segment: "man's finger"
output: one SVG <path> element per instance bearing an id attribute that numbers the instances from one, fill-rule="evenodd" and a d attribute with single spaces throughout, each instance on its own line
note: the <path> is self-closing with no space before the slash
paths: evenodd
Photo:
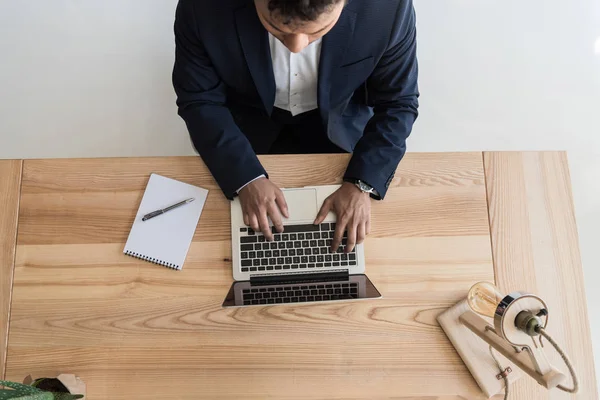
<path id="1" fill-rule="evenodd" d="M 273 223 L 273 224 L 278 232 L 282 233 L 284 228 L 283 225 L 280 210 L 276 204 L 275 203 L 271 203 L 268 207 L 268 215 Z"/>
<path id="2" fill-rule="evenodd" d="M 280 191 L 278 195 L 276 197 L 276 203 L 281 213 L 285 218 L 289 218 L 289 212 L 286 200 L 282 192 Z"/>
<path id="3" fill-rule="evenodd" d="M 365 231 L 366 235 L 369 235 L 371 232 L 371 221 L 369 216 L 369 220 L 368 218 L 365 225 Z"/>
<path id="4" fill-rule="evenodd" d="M 364 241 L 366 237 L 366 224 L 364 221 L 363 223 L 359 223 L 357 227 L 356 242 L 356 244 L 362 244 Z"/>
<path id="5" fill-rule="evenodd" d="M 266 210 L 261 210 L 261 211 L 258 216 L 258 222 L 260 226 L 260 230 L 268 241 L 272 241 L 273 239 L 273 235 L 268 221 L 267 214 Z"/>
<path id="6" fill-rule="evenodd" d="M 334 233 L 334 237 L 332 242 L 331 251 L 335 253 L 338 249 L 342 241 L 344 233 L 347 228 L 347 220 L 343 218 L 340 218 L 336 224 L 336 228 Z"/>
<path id="7" fill-rule="evenodd" d="M 248 214 L 248 224 L 253 230 L 257 232 L 260 231 L 260 227 L 258 223 L 258 221 L 255 214 Z"/>
<path id="8" fill-rule="evenodd" d="M 324 202 L 314 222 L 314 225 L 317 225 L 323 222 L 323 221 L 331 210 L 331 202 L 328 197 Z"/>
<path id="9" fill-rule="evenodd" d="M 347 244 L 345 248 L 345 252 L 347 253 L 351 252 L 354 248 L 356 243 L 357 237 L 357 227 L 355 223 L 353 222 L 353 223 L 348 225 L 347 230 Z"/>
<path id="10" fill-rule="evenodd" d="M 244 213 L 243 216 L 243 221 L 246 226 L 249 226 L 250 225 L 249 220 L 248 214 L 246 213 Z"/>

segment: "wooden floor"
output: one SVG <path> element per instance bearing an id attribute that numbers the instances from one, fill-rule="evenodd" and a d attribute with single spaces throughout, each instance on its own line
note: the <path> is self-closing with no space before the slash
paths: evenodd
<path id="1" fill-rule="evenodd" d="M 402 163 L 385 201 L 373 204 L 373 231 L 366 243 L 367 273 L 385 297 L 381 300 L 351 303 L 222 309 L 221 303 L 231 283 L 229 206 L 199 158 L 96 159 L 76 160 L 28 160 L 23 163 L 14 279 L 6 377 L 18 381 L 31 372 L 37 376 L 61 372 L 76 373 L 87 382 L 89 399 L 232 399 L 358 399 L 394 398 L 413 399 L 477 399 L 484 398 L 434 318 L 463 297 L 470 286 L 480 280 L 496 281 L 504 290 L 529 289 L 549 300 L 552 315 L 550 330 L 566 346 L 579 371 L 583 389 L 577 399 L 597 399 L 582 277 L 566 162 L 563 153 L 442 153 L 408 155 Z M 123 256 L 122 250 L 151 171 L 211 190 L 183 272 L 175 272 Z M 347 163 L 347 155 L 328 156 L 268 156 L 261 159 L 272 179 L 282 187 L 338 183 Z M 516 399 L 564 399 L 576 397 L 539 391 L 527 377 L 515 385 Z M 7 268 L 2 267 L 2 282 L 9 282 Z M 549 275 L 562 277 L 550 282 Z"/>

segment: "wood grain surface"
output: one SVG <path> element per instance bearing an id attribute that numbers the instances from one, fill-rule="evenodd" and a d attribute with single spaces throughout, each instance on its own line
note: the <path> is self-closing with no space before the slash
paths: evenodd
<path id="1" fill-rule="evenodd" d="M 366 244 L 367 273 L 385 299 L 360 302 L 224 309 L 220 306 L 232 281 L 229 206 L 204 165 L 196 157 L 174 158 L 62 160 L 25 160 L 23 178 L 7 377 L 18 380 L 30 373 L 38 376 L 61 372 L 78 374 L 86 381 L 89 399 L 324 399 L 481 399 L 482 394 L 435 320 L 438 314 L 461 299 L 475 281 L 494 279 L 490 242 L 482 153 L 409 154 L 401 164 L 385 201 L 373 203 L 373 231 Z M 151 171 L 211 190 L 183 271 L 178 273 L 122 255 L 122 250 Z M 349 156 L 268 156 L 260 158 L 273 180 L 282 187 L 339 183 Z"/>
<path id="2" fill-rule="evenodd" d="M 548 392 L 526 377 L 514 385 L 514 398 L 521 400 L 598 399 L 582 269 L 571 192 L 570 177 L 565 153 L 549 152 L 545 153 L 484 153 L 493 251 L 497 283 L 504 292 L 520 290 L 540 295 L 547 303 L 550 311 L 548 331 L 568 353 L 579 375 L 580 393 L 575 396 L 555 390 Z M 548 344 L 546 351 L 551 355 L 552 363 L 568 375 L 567 369 Z M 570 387 L 570 378 L 566 385 Z"/>
<path id="3" fill-rule="evenodd" d="M 21 179 L 22 160 L 0 160 L 0 379 L 3 379 L 5 373 L 6 351 L 8 340 L 10 310 L 13 280 L 17 231 L 17 224 L 19 204 L 19 194 Z"/>

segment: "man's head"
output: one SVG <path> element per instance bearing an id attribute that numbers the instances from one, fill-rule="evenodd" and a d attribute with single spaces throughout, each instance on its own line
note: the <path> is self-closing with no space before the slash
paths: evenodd
<path id="1" fill-rule="evenodd" d="M 255 0 L 256 8 L 261 22 L 270 33 L 284 43 L 289 50 L 296 53 L 301 51 L 311 43 L 320 38 L 330 31 L 337 22 L 347 0 Z"/>

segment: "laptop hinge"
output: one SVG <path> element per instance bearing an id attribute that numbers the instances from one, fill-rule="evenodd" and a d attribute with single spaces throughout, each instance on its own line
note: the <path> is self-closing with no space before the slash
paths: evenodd
<path id="1" fill-rule="evenodd" d="M 292 274 L 278 275 L 274 275 L 254 276 L 250 278 L 251 285 L 274 285 L 289 284 L 306 283 L 328 281 L 349 280 L 349 274 L 348 270 L 341 270 L 339 271 L 335 271 L 319 273 Z"/>

